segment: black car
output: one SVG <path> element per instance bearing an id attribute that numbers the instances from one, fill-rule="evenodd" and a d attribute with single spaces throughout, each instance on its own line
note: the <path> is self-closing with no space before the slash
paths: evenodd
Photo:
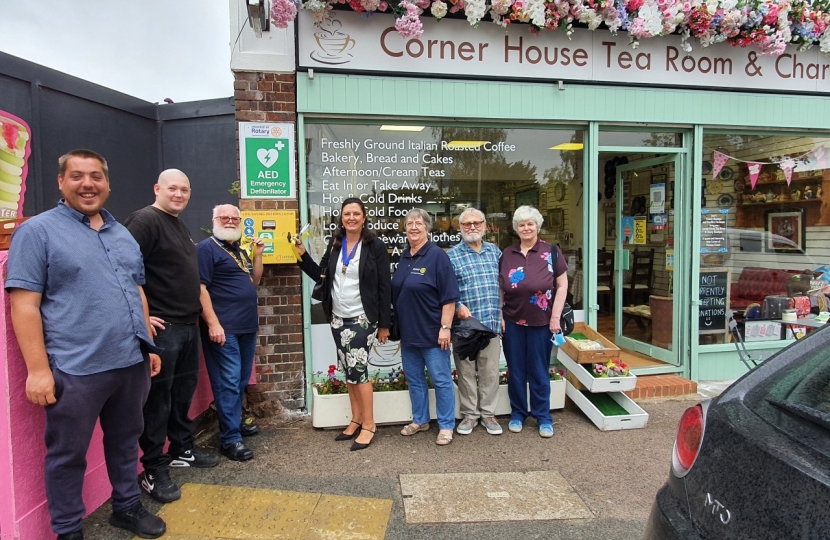
<path id="1" fill-rule="evenodd" d="M 772 539 L 830 539 L 830 328 L 823 328 L 790 345 L 738 380 L 717 398 L 694 406 L 685 411 L 681 419 L 674 447 L 670 475 L 665 485 L 659 490 L 649 518 L 646 534 L 647 540 L 694 539 L 736 539 L 749 540 Z"/>

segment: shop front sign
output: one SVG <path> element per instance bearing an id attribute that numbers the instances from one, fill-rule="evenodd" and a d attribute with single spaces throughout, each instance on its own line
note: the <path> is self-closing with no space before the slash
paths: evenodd
<path id="1" fill-rule="evenodd" d="M 423 19 L 424 33 L 420 38 L 402 38 L 395 29 L 393 17 L 379 14 L 368 19 L 361 13 L 336 11 L 321 26 L 314 26 L 314 14 L 303 9 L 299 15 L 299 61 L 301 68 L 387 73 L 432 75 L 458 77 L 484 77 L 659 85 L 679 87 L 703 87 L 830 94 L 830 59 L 822 54 L 817 46 L 803 52 L 790 47 L 781 56 L 762 56 L 756 50 L 736 48 L 725 44 L 694 48 L 688 55 L 682 48 L 680 36 L 666 36 L 659 39 L 641 41 L 636 49 L 630 48 L 627 34 L 614 35 L 609 32 L 576 29 L 570 40 L 564 33 L 547 32 L 534 36 L 529 34 L 525 25 L 510 25 L 506 30 L 494 24 L 484 23 L 472 32 L 466 20 L 446 20 Z"/>

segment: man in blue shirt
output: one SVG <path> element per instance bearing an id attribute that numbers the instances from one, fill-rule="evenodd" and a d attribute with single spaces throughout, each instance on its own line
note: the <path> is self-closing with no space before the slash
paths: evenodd
<path id="1" fill-rule="evenodd" d="M 501 310 L 499 294 L 499 261 L 502 253 L 494 244 L 482 241 L 486 227 L 486 218 L 480 210 L 468 207 L 459 217 L 463 241 L 452 248 L 447 253 L 453 266 L 460 293 L 460 300 L 456 305 L 456 316 L 460 319 L 466 319 L 472 316 L 496 334 L 501 333 Z M 501 350 L 499 337 L 493 337 L 487 347 L 480 351 L 477 359 L 460 358 L 454 353 L 454 361 L 457 373 L 461 414 L 463 418 L 456 429 L 457 433 L 464 435 L 470 434 L 480 419 L 488 433 L 499 436 L 503 431 L 494 415 L 498 397 L 499 369 Z"/>
<path id="2" fill-rule="evenodd" d="M 28 400 L 46 408 L 46 433 L 45 483 L 52 528 L 60 540 L 83 540 L 82 519 L 85 513 L 82 493 L 87 453 L 97 419 L 104 433 L 105 460 L 113 491 L 111 524 L 145 538 L 156 538 L 165 533 L 165 522 L 142 507 L 135 477 L 138 455 L 138 439 L 143 429 L 143 408 L 150 386 L 150 378 L 159 372 L 161 363 L 151 339 L 148 306 L 143 292 L 144 270 L 139 248 L 128 231 L 103 207 L 110 193 L 107 162 L 101 155 L 88 150 L 74 150 L 59 158 L 58 184 L 63 197 L 58 206 L 27 221 L 16 230 L 10 248 L 6 286 L 10 296 L 13 327 L 28 369 L 26 392 Z"/>
<path id="3" fill-rule="evenodd" d="M 242 442 L 241 419 L 243 396 L 251 375 L 256 344 L 256 335 L 259 328 L 256 285 L 260 282 L 263 270 L 262 256 L 263 241 L 257 238 L 252 241 L 251 257 L 240 247 L 241 231 L 241 214 L 236 206 L 227 204 L 215 207 L 213 213 L 213 236 L 199 243 L 197 249 L 201 287 L 202 320 L 200 325 L 201 337 L 206 364 L 220 424 L 220 452 L 231 460 L 245 461 L 253 458 L 253 452 Z"/>

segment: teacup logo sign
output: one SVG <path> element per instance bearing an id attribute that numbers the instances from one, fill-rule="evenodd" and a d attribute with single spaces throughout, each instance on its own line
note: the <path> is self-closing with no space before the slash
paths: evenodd
<path id="1" fill-rule="evenodd" d="M 315 40 L 317 44 L 318 49 L 310 53 L 310 57 L 315 61 L 323 64 L 336 65 L 348 63 L 352 60 L 353 56 L 349 51 L 356 45 L 355 40 L 341 30 L 342 24 L 338 19 L 327 19 L 318 26 L 318 31 L 314 33 Z"/>
<path id="2" fill-rule="evenodd" d="M 240 174 L 242 198 L 292 198 L 296 196 L 295 187 L 294 124 L 246 123 L 240 123 Z"/>

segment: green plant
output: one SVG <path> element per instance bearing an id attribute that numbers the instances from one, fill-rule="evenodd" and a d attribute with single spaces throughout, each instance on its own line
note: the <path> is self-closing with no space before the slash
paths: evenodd
<path id="1" fill-rule="evenodd" d="M 323 395 L 344 394 L 348 392 L 347 384 L 343 381 L 337 378 L 336 373 L 336 366 L 330 365 L 327 373 L 319 371 L 314 374 L 313 383 L 319 394 Z"/>
<path id="2" fill-rule="evenodd" d="M 336 376 L 336 366 L 330 365 L 327 374 L 322 371 L 318 371 L 313 374 L 312 383 L 320 395 L 339 394 L 344 394 L 348 392 L 348 384 Z M 375 392 L 396 391 L 408 390 L 408 383 L 404 371 L 401 369 L 396 371 L 393 367 L 386 375 L 381 375 L 380 370 L 376 371 L 369 380 Z M 429 388 L 433 388 L 433 383 L 427 373 L 426 379 Z M 453 380 L 455 380 L 455 373 L 453 373 Z"/>
<path id="3" fill-rule="evenodd" d="M 563 379 L 565 375 L 565 371 L 562 369 L 556 369 L 555 367 L 551 367 L 549 371 L 550 380 L 554 381 Z M 500 372 L 499 377 L 499 385 L 506 385 L 509 377 L 509 370 L 504 372 Z"/>
<path id="4" fill-rule="evenodd" d="M 408 384 L 403 370 L 395 371 L 393 368 L 386 376 L 381 377 L 380 371 L 376 371 L 371 380 L 374 391 L 379 392 L 385 391 L 408 390 Z"/>

